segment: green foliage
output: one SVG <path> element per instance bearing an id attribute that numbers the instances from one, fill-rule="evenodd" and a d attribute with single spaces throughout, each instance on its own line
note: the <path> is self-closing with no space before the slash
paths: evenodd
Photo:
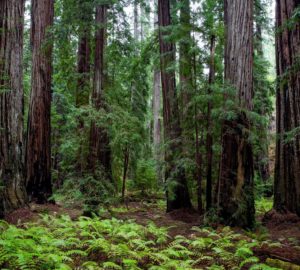
<path id="1" fill-rule="evenodd" d="M 51 114 L 52 135 L 53 181 L 61 200 L 71 201 L 86 205 L 96 205 L 107 202 L 120 191 L 124 169 L 125 152 L 129 156 L 127 188 L 145 193 L 159 188 L 156 179 L 152 141 L 152 110 L 151 101 L 153 77 L 153 70 L 158 68 L 160 58 L 159 51 L 158 32 L 150 21 L 150 13 L 157 12 L 156 7 L 151 7 L 150 1 L 140 0 L 136 1 L 128 0 L 122 1 L 96 0 L 56 0 L 55 5 L 53 68 L 53 98 Z M 181 57 L 168 67 L 176 72 L 177 94 L 181 120 L 182 136 L 181 138 L 185 153 L 176 153 L 176 161 L 177 171 L 184 170 L 194 201 L 196 196 L 195 182 L 195 122 L 199 130 L 200 153 L 204 157 L 206 153 L 205 142 L 208 132 L 207 124 L 208 102 L 212 105 L 211 122 L 211 129 L 213 140 L 213 179 L 217 179 L 221 148 L 220 143 L 221 128 L 223 120 L 235 121 L 240 111 L 236 97 L 236 90 L 224 81 L 224 39 L 225 35 L 223 13 L 224 8 L 222 0 L 207 0 L 196 3 L 189 2 L 192 8 L 189 13 L 186 1 L 171 1 L 172 25 L 163 30 L 168 31 L 167 38 L 176 44 L 175 50 Z M 268 139 L 267 129 L 272 111 L 273 84 L 269 80 L 269 65 L 265 58 L 256 55 L 254 65 L 254 81 L 255 87 L 254 112 L 246 112 L 253 125 L 249 138 L 253 143 L 256 156 L 267 151 Z M 100 4 L 109 4 L 106 28 L 107 38 L 105 49 L 105 84 L 103 95 L 105 110 L 95 110 L 91 105 L 91 99 L 87 99 L 83 106 L 76 104 L 78 89 L 78 80 L 82 75 L 88 78 L 86 88 L 87 96 L 91 96 L 92 87 L 95 43 L 93 38 L 98 27 L 94 22 L 95 7 Z M 107 131 L 111 148 L 113 185 L 101 180 L 108 178 L 102 174 L 101 168 L 92 177 L 88 172 L 88 163 L 90 132 L 90 125 L 92 121 Z M 78 73 L 78 43 L 84 32 L 89 36 L 90 54 L 90 71 L 83 75 Z M 263 29 L 269 29 L 269 22 L 266 10 L 269 0 L 255 0 L 255 22 L 261 24 Z M 28 96 L 30 85 L 30 60 L 29 31 L 25 28 L 25 67 L 25 88 Z M 138 27 L 145 32 L 136 41 L 133 34 L 131 12 L 135 2 L 139 7 Z M 210 41 L 213 36 L 216 42 L 214 62 L 214 82 L 210 84 L 207 72 L 210 67 Z M 182 72 L 191 78 L 186 90 L 178 74 Z M 170 179 L 168 188 L 172 197 L 172 190 L 176 183 Z M 166 141 L 159 147 L 162 151 L 167 149 L 170 142 Z M 189 96 L 188 102 L 184 105 L 183 96 L 187 92 Z M 206 166 L 206 158 L 203 158 L 203 173 Z M 167 166 L 159 159 L 159 167 Z M 184 112 L 188 112 L 186 119 L 182 119 Z M 263 158 L 259 161 L 266 163 L 267 159 Z M 217 216 L 208 214 L 212 220 Z M 297 18 L 298 10 L 293 17 Z"/>
<path id="2" fill-rule="evenodd" d="M 157 189 L 157 182 L 154 161 L 150 160 L 141 160 L 137 162 L 136 176 L 135 178 L 136 186 L 142 193 L 143 194 L 148 191 L 152 190 L 156 187 Z"/>
<path id="3" fill-rule="evenodd" d="M 68 206 L 72 205 L 73 206 L 83 207 L 84 210 L 87 214 L 92 212 L 97 213 L 100 205 L 107 205 L 113 203 L 114 201 L 113 195 L 115 191 L 115 187 L 106 177 L 102 170 L 98 169 L 95 176 L 90 175 L 88 174 L 81 177 L 71 177 L 65 180 L 62 187 L 57 191 L 53 197 L 56 201 L 61 202 L 65 205 Z"/>
<path id="4" fill-rule="evenodd" d="M 235 232 L 228 227 L 216 230 L 209 228 L 194 228 L 194 232 L 189 238 L 179 235 L 172 238 L 168 235 L 168 228 L 158 227 L 152 222 L 145 226 L 140 225 L 131 220 L 125 221 L 114 219 L 105 219 L 81 217 L 75 221 L 66 216 L 56 217 L 45 215 L 37 222 L 24 224 L 21 229 L 3 222 L 0 223 L 0 268 L 5 269 L 29 269 L 46 270 L 57 269 L 65 270 L 79 268 L 88 270 L 113 269 L 152 269 L 169 270 L 180 269 L 184 270 L 191 269 L 239 269 L 246 267 L 253 269 L 275 269 L 259 263 L 259 259 L 253 255 L 252 248 L 261 244 L 257 241 Z"/>
<path id="5" fill-rule="evenodd" d="M 49 269 L 72 269 L 66 265 L 69 262 L 73 260 L 71 258 L 68 253 L 62 249 L 67 246 L 71 246 L 74 244 L 72 239 L 59 240 L 56 236 L 45 227 L 35 226 L 37 227 L 31 227 L 24 229 L 17 228 L 13 226 L 8 226 L 8 229 L 2 230 L 0 240 L 0 264 L 2 268 L 31 270 L 38 269 L 36 270 Z M 85 255 L 85 253 L 80 250 L 72 249 L 75 254 L 77 250 L 80 255 Z"/>
<path id="6" fill-rule="evenodd" d="M 277 268 L 271 267 L 265 264 L 258 264 L 253 266 L 249 269 L 252 270 L 280 270 L 280 268 Z"/>
<path id="7" fill-rule="evenodd" d="M 273 205 L 273 198 L 263 198 L 263 197 L 257 200 L 256 201 L 256 211 L 258 215 L 262 215 L 266 213 L 272 209 Z"/>

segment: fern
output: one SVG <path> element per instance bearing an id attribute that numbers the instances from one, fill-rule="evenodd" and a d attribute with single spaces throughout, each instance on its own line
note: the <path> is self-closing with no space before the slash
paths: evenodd
<path id="1" fill-rule="evenodd" d="M 253 251 L 248 247 L 241 247 L 237 249 L 235 253 L 235 256 L 240 258 L 242 259 L 246 259 L 252 256 L 253 255 Z"/>
<path id="2" fill-rule="evenodd" d="M 95 216 L 91 218 L 81 217 L 76 221 L 72 221 L 69 216 L 55 217 L 43 214 L 38 222 L 25 224 L 20 228 L 1 221 L 0 226 L 0 269 L 21 270 L 55 270 L 59 269 L 64 270 L 74 269 L 79 266 L 84 270 L 123 269 L 138 270 L 142 269 L 179 270 L 195 269 L 199 265 L 206 265 L 207 269 L 220 269 L 229 268 L 233 270 L 245 267 L 254 267 L 251 269 L 275 269 L 259 263 L 259 259 L 253 256 L 253 247 L 259 245 L 266 245 L 270 246 L 278 244 L 270 241 L 259 241 L 237 233 L 227 227 L 217 231 L 209 228 L 193 228 L 194 234 L 189 238 L 178 234 L 172 240 L 168 233 L 168 228 L 162 227 L 157 227 L 154 223 L 150 223 L 146 226 L 139 225 L 133 220 L 122 221 L 115 218 L 101 220 Z"/>
<path id="3" fill-rule="evenodd" d="M 256 257 L 253 256 L 249 257 L 244 260 L 240 263 L 240 267 L 242 268 L 244 266 L 248 264 L 255 264 L 259 262 L 259 259 Z"/>
<path id="4" fill-rule="evenodd" d="M 257 264 L 252 266 L 251 265 L 250 270 L 281 270 L 278 268 L 271 267 L 265 264 Z"/>
<path id="5" fill-rule="evenodd" d="M 113 262 L 109 262 L 111 261 L 103 263 L 103 268 L 106 269 L 122 270 L 122 267 Z"/>

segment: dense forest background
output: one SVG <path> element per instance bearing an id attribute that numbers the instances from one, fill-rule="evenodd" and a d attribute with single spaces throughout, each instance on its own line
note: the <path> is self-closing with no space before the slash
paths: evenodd
<path id="1" fill-rule="evenodd" d="M 0 0 L 0 218 L 6 219 L 9 223 L 0 223 L 0 231 L 5 235 L 16 219 L 25 224 L 22 216 L 41 208 L 51 212 L 55 204 L 66 209 L 75 209 L 88 218 L 79 217 L 86 231 L 89 226 L 102 226 L 98 218 L 113 212 L 128 212 L 132 209 L 143 209 L 145 202 L 149 210 L 160 209 L 159 215 L 186 222 L 197 222 L 192 226 L 230 226 L 256 231 L 261 225 L 286 223 L 299 229 L 300 203 L 300 142 L 299 137 L 300 115 L 299 97 L 300 93 L 300 0 L 150 0 L 55 0 Z M 114 260 L 108 265 L 87 264 L 84 269 L 154 269 L 196 269 L 188 264 L 180 266 L 191 254 L 173 254 L 178 260 L 174 265 L 157 268 L 150 265 L 161 264 L 167 258 L 155 258 L 151 264 L 129 256 L 127 251 L 120 258 L 129 257 L 136 262 Z M 15 239 L 7 245 L 8 238 L 0 240 L 0 266 L 9 269 L 24 269 L 18 265 L 11 264 L 8 259 L 19 246 L 10 250 L 6 248 L 17 243 Z M 79 218 L 58 220 L 45 215 L 41 221 L 52 232 L 57 226 L 76 227 Z M 238 258 L 246 260 L 238 269 L 265 261 L 264 255 L 254 260 L 252 248 L 245 243 L 240 245 L 247 250 Z M 290 254 L 299 254 L 300 232 L 291 232 Z M 230 269 L 239 260 L 230 256 L 233 265 L 220 262 L 223 268 L 212 268 L 214 264 L 198 262 L 202 269 Z M 63 258 L 51 258 L 43 269 L 69 269 L 66 263 L 49 265 L 50 260 L 64 262 Z M 291 263 L 299 263 L 292 255 L 279 257 L 268 251 L 273 259 Z M 161 243 L 168 243 L 167 236 L 157 235 L 161 227 L 148 228 L 155 237 L 167 237 Z M 136 223 L 129 223 L 126 234 L 141 230 Z M 77 247 L 79 251 L 66 255 L 89 256 Z M 120 226 L 119 215 L 108 227 Z M 274 269 L 269 265 L 256 264 L 263 269 Z M 223 239 L 230 238 L 225 230 Z"/>

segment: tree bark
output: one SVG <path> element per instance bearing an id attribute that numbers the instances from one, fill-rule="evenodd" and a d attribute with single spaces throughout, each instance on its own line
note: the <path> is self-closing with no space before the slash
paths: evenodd
<path id="1" fill-rule="evenodd" d="M 206 153 L 207 163 L 206 176 L 207 180 L 206 185 L 206 209 L 207 211 L 211 208 L 212 204 L 212 167 L 213 151 L 212 146 L 213 148 L 212 119 L 211 120 L 212 103 L 210 99 L 207 105 L 207 126 L 206 149 Z M 210 41 L 210 56 L 209 79 L 208 94 L 210 97 L 212 93 L 212 89 L 211 87 L 214 82 L 215 78 L 215 47 L 216 39 L 215 35 L 212 35 Z"/>
<path id="2" fill-rule="evenodd" d="M 185 0 L 181 2 L 180 15 L 180 24 L 182 29 L 181 32 L 182 37 L 179 43 L 179 74 L 180 80 L 181 110 L 182 125 L 184 141 L 184 152 L 186 157 L 189 158 L 194 155 L 189 154 L 190 149 L 194 142 L 194 137 L 191 131 L 193 128 L 189 120 L 193 114 L 193 107 L 189 105 L 192 96 L 193 86 L 192 58 L 189 51 L 192 44 L 190 27 L 191 29 L 190 14 L 190 0 Z"/>
<path id="3" fill-rule="evenodd" d="M 199 123 L 198 123 L 200 119 L 197 105 L 195 105 L 194 108 L 194 121 L 195 143 L 195 161 L 196 165 L 195 176 L 197 183 L 197 202 L 198 212 L 200 215 L 204 213 L 204 211 L 202 199 L 202 167 L 203 159 L 201 151 L 201 137 L 199 141 Z M 195 93 L 197 93 L 197 75 L 196 77 L 197 71 L 196 54 L 194 51 L 192 60 L 193 68 L 193 82 Z M 195 42 L 195 38 L 193 35 L 193 42 Z"/>
<path id="4" fill-rule="evenodd" d="M 163 98 L 164 133 L 164 137 L 166 145 L 165 156 L 166 165 L 165 174 L 165 178 L 167 182 L 167 211 L 170 212 L 170 211 L 182 208 L 190 208 L 191 206 L 190 198 L 183 166 L 177 163 L 182 156 L 181 132 L 179 114 L 176 92 L 175 72 L 169 69 L 170 65 L 175 61 L 175 57 L 174 44 L 166 40 L 166 37 L 169 33 L 164 28 L 171 25 L 170 9 L 170 4 L 169 0 L 159 0 L 158 3 L 159 30 L 161 63 L 161 78 Z"/>
<path id="5" fill-rule="evenodd" d="M 23 38 L 24 16 L 24 0 L 4 0 L 0 2 L 0 60 L 1 58 L 0 67 L 0 187 L 0 219 L 9 212 L 23 206 L 26 201 L 25 180 L 23 166 L 23 153 L 24 149 L 23 134 L 23 122 L 24 104 L 22 64 L 23 56 Z"/>
<path id="6" fill-rule="evenodd" d="M 124 153 L 124 158 L 123 171 L 122 188 L 122 199 L 124 203 L 125 201 L 126 184 L 127 173 L 128 171 L 129 161 L 129 151 L 128 147 L 126 147 Z"/>
<path id="7" fill-rule="evenodd" d="M 200 149 L 200 143 L 201 139 L 199 142 L 199 130 L 197 114 L 197 110 L 195 107 L 195 133 L 196 137 L 195 142 L 196 154 L 195 152 L 196 165 L 196 169 L 197 189 L 197 200 L 198 212 L 199 214 L 203 214 L 202 192 L 202 155 Z"/>
<path id="8" fill-rule="evenodd" d="M 104 56 L 106 41 L 107 8 L 105 5 L 101 5 L 96 8 L 96 24 L 98 28 L 96 32 L 95 43 L 96 43 L 95 50 L 94 77 L 94 84 L 92 96 L 92 104 L 96 110 L 106 110 L 104 100 L 105 78 L 105 65 Z M 112 176 L 111 167 L 111 151 L 109 143 L 109 137 L 107 131 L 103 126 L 99 126 L 94 122 L 91 123 L 90 140 L 90 144 L 89 165 L 94 173 L 98 164 L 103 168 L 105 172 L 107 177 L 111 180 Z"/>
<path id="9" fill-rule="evenodd" d="M 77 62 L 77 85 L 76 89 L 75 98 L 76 107 L 79 108 L 89 105 L 90 92 L 91 88 L 91 41 L 91 26 L 92 10 L 88 1 L 84 0 L 78 0 L 77 6 L 79 17 L 79 37 L 78 41 Z M 87 160 L 88 154 L 84 151 L 86 146 L 85 143 L 85 125 L 84 120 L 80 115 L 78 118 L 78 136 L 80 137 L 78 151 L 77 155 L 76 170 L 82 174 L 87 168 Z"/>
<path id="10" fill-rule="evenodd" d="M 76 106 L 79 107 L 90 104 L 89 103 L 89 99 L 90 77 L 90 43 L 89 36 L 85 31 L 79 39 L 78 50 L 78 61 L 77 68 L 78 78 L 76 92 Z"/>
<path id="11" fill-rule="evenodd" d="M 190 0 L 181 1 L 180 14 L 181 39 L 179 43 L 179 68 L 180 90 L 180 98 L 181 123 L 183 142 L 183 150 L 184 158 L 193 162 L 197 166 L 197 157 L 194 161 L 195 154 L 194 147 L 195 143 L 195 139 L 193 121 L 190 120 L 194 115 L 194 107 L 190 104 L 193 96 L 194 88 L 193 82 L 192 61 L 192 56 L 190 53 L 190 49 L 192 45 L 191 30 Z M 190 175 L 191 180 L 197 172 L 197 168 L 195 168 L 196 171 L 189 173 L 188 166 L 186 166 L 186 177 L 188 180 Z"/>
<path id="12" fill-rule="evenodd" d="M 161 147 L 162 139 L 161 128 L 162 130 L 160 117 L 161 99 L 161 94 L 160 71 L 155 69 L 154 74 L 153 96 L 153 134 L 154 154 L 156 162 L 156 170 L 157 174 L 158 182 L 160 185 L 163 181 L 163 177 L 161 168 L 162 154 Z"/>
<path id="13" fill-rule="evenodd" d="M 180 22 L 182 29 L 182 38 L 179 45 L 180 63 L 180 79 L 182 100 L 182 117 L 184 122 L 186 122 L 188 115 L 188 105 L 191 99 L 191 94 L 193 89 L 192 74 L 192 58 L 189 52 L 190 48 L 192 44 L 190 27 L 191 29 L 190 14 L 190 0 L 183 0 L 181 4 L 180 13 Z"/>
<path id="14" fill-rule="evenodd" d="M 300 105 L 299 101 L 300 95 L 300 73 L 299 69 L 300 41 L 300 26 L 299 21 L 289 28 L 286 24 L 289 19 L 291 19 L 296 8 L 299 8 L 300 4 L 299 0 L 276 0 L 276 24 L 278 31 L 276 38 L 276 46 L 277 74 L 279 81 L 277 88 L 277 128 L 278 138 L 276 144 L 276 157 L 275 168 L 274 191 L 274 209 L 280 212 L 284 212 L 289 211 L 300 216 L 300 136 L 297 130 L 300 125 Z M 296 132 L 292 139 L 288 138 L 287 133 L 292 131 Z"/>
<path id="15" fill-rule="evenodd" d="M 154 154 L 156 162 L 156 172 L 158 180 L 158 184 L 164 183 L 163 182 L 163 175 L 161 167 L 162 159 L 163 159 L 162 154 L 162 149 L 161 151 L 162 145 L 162 124 L 160 119 L 161 99 L 161 76 L 160 71 L 158 67 L 156 69 L 156 66 L 154 71 L 153 86 L 153 134 Z M 154 28 L 157 29 L 158 16 L 156 11 L 155 13 L 154 18 Z"/>
<path id="16" fill-rule="evenodd" d="M 253 0 L 247 0 L 239 1 L 233 0 L 225 0 L 225 18 L 226 32 L 225 55 L 225 80 L 237 89 L 237 103 L 240 108 L 236 111 L 237 119 L 233 121 L 224 120 L 222 130 L 222 151 L 218 189 L 218 212 L 222 222 L 228 225 L 246 227 L 253 227 L 254 223 L 254 215 L 255 211 L 254 207 L 253 182 L 253 159 L 252 146 L 249 140 L 250 121 L 247 118 L 247 111 L 252 111 L 253 83 Z"/>
<path id="17" fill-rule="evenodd" d="M 80 12 L 79 39 L 77 57 L 77 70 L 78 76 L 76 98 L 76 106 L 79 107 L 89 104 L 90 86 L 90 68 L 91 64 L 90 57 L 91 59 L 90 36 L 90 25 L 92 14 L 90 8 L 86 7 L 84 0 L 78 0 L 78 12 Z"/>
<path id="18" fill-rule="evenodd" d="M 50 127 L 51 99 L 52 56 L 52 42 L 50 34 L 50 28 L 53 24 L 54 10 L 54 1 L 50 0 L 32 0 L 32 25 L 31 32 L 32 54 L 32 85 L 29 110 L 26 158 L 27 174 L 27 190 L 30 200 L 40 203 L 45 203 L 52 194 L 51 173 L 51 153 L 50 136 L 51 132 Z"/>

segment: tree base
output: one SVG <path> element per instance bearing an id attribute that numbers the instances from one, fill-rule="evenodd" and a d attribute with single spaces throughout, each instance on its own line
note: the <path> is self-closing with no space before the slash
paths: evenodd
<path id="1" fill-rule="evenodd" d="M 279 211 L 272 209 L 264 215 L 262 221 L 264 225 L 268 224 L 279 225 L 283 223 L 296 223 L 300 222 L 300 217 L 299 217 L 295 214 L 285 210 Z"/>

